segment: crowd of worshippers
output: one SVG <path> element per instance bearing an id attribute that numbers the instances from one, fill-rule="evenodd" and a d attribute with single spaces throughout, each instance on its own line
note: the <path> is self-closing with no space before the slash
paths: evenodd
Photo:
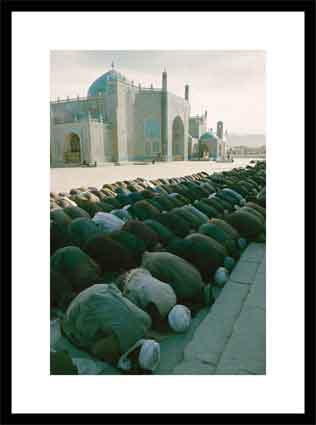
<path id="1" fill-rule="evenodd" d="M 229 274 L 249 242 L 265 242 L 265 200 L 266 170 L 264 161 L 258 161 L 254 165 L 225 172 L 209 174 L 204 172 L 177 178 L 150 180 L 140 178 L 103 185 L 101 189 L 86 187 L 71 189 L 69 193 L 50 193 L 51 261 L 51 317 L 60 319 L 61 332 L 71 343 L 98 359 L 107 362 L 128 373 L 150 373 L 158 367 L 160 356 L 160 345 L 149 332 L 186 332 L 190 326 L 191 318 L 201 309 L 212 304 L 229 278 Z"/>

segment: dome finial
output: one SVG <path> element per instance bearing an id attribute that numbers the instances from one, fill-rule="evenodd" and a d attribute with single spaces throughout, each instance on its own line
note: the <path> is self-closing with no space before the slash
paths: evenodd
<path id="1" fill-rule="evenodd" d="M 114 61 L 112 61 L 111 66 L 113 70 L 114 68 Z"/>

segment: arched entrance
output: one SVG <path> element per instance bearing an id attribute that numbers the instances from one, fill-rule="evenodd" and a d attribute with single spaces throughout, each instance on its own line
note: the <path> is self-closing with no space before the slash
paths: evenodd
<path id="1" fill-rule="evenodd" d="M 172 152 L 173 160 L 183 160 L 184 158 L 184 125 L 182 119 L 178 116 L 174 119 L 172 127 Z"/>
<path id="2" fill-rule="evenodd" d="M 65 135 L 64 150 L 64 159 L 66 163 L 81 163 L 81 154 L 80 141 L 80 137 L 75 133 L 72 132 Z"/>
<path id="3" fill-rule="evenodd" d="M 206 143 L 202 143 L 200 142 L 199 150 L 199 154 L 200 158 L 204 159 L 208 159 L 210 151 L 209 152 L 209 147 Z"/>

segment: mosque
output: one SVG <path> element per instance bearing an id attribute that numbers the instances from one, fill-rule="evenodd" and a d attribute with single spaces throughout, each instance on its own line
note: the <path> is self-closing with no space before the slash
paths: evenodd
<path id="1" fill-rule="evenodd" d="M 217 127 L 217 134 L 207 130 L 207 111 L 200 116 L 190 117 L 189 85 L 184 85 L 184 98 L 180 97 L 168 91 L 166 69 L 162 74 L 162 88 L 156 88 L 152 87 L 146 88 L 129 80 L 114 68 L 113 62 L 111 69 L 93 82 L 88 89 L 87 97 L 61 100 L 50 102 L 50 159 L 52 167 L 86 164 L 124 163 L 130 161 L 143 161 L 156 160 L 169 161 L 194 159 L 209 155 L 217 157 L 221 155 L 225 142 L 223 138 L 223 122 L 218 122 Z"/>

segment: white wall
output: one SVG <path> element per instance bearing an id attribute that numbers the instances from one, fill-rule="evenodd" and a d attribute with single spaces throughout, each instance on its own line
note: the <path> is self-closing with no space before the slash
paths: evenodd
<path id="1" fill-rule="evenodd" d="M 94 162 L 97 161 L 97 163 L 102 163 L 105 161 L 104 158 L 104 124 L 101 122 L 90 120 L 89 123 L 89 128 L 91 144 L 91 151 L 90 162 Z"/>
<path id="2" fill-rule="evenodd" d="M 107 96 L 101 96 L 88 98 L 72 99 L 68 101 L 52 102 L 50 105 L 52 118 L 60 122 L 73 122 L 76 115 L 80 119 L 87 118 L 89 111 L 93 117 L 99 119 L 101 113 L 104 120 L 107 120 L 109 113 L 109 106 L 107 103 Z"/>
<path id="3" fill-rule="evenodd" d="M 113 156 L 113 134 L 111 126 L 107 124 L 104 124 L 103 129 L 104 149 L 104 162 L 110 162 L 114 161 Z"/>
<path id="4" fill-rule="evenodd" d="M 69 123 L 62 124 L 52 125 L 51 130 L 51 143 L 52 165 L 60 165 L 64 163 L 65 141 L 66 135 L 72 132 L 78 135 L 80 139 L 81 153 L 81 161 L 85 160 L 90 162 L 90 138 L 88 126 L 86 121 L 77 122 Z"/>
<path id="5" fill-rule="evenodd" d="M 136 155 L 135 150 L 135 146 L 137 143 L 137 138 L 135 134 L 135 115 L 136 117 L 135 109 L 136 95 L 138 88 L 127 84 L 123 82 L 118 82 L 118 118 L 117 116 L 118 124 L 118 138 L 120 153 L 121 160 L 133 159 Z"/>
<path id="6" fill-rule="evenodd" d="M 151 150 L 150 153 L 146 154 L 145 144 L 148 142 L 152 145 L 152 143 L 157 141 L 160 142 L 160 149 L 161 147 L 161 92 L 144 91 L 136 94 L 135 113 L 135 126 L 134 149 L 134 159 L 150 159 L 156 155 Z M 159 124 L 160 128 L 160 137 L 157 139 L 145 139 L 145 129 L 144 127 L 145 121 L 150 119 L 156 120 Z"/>

